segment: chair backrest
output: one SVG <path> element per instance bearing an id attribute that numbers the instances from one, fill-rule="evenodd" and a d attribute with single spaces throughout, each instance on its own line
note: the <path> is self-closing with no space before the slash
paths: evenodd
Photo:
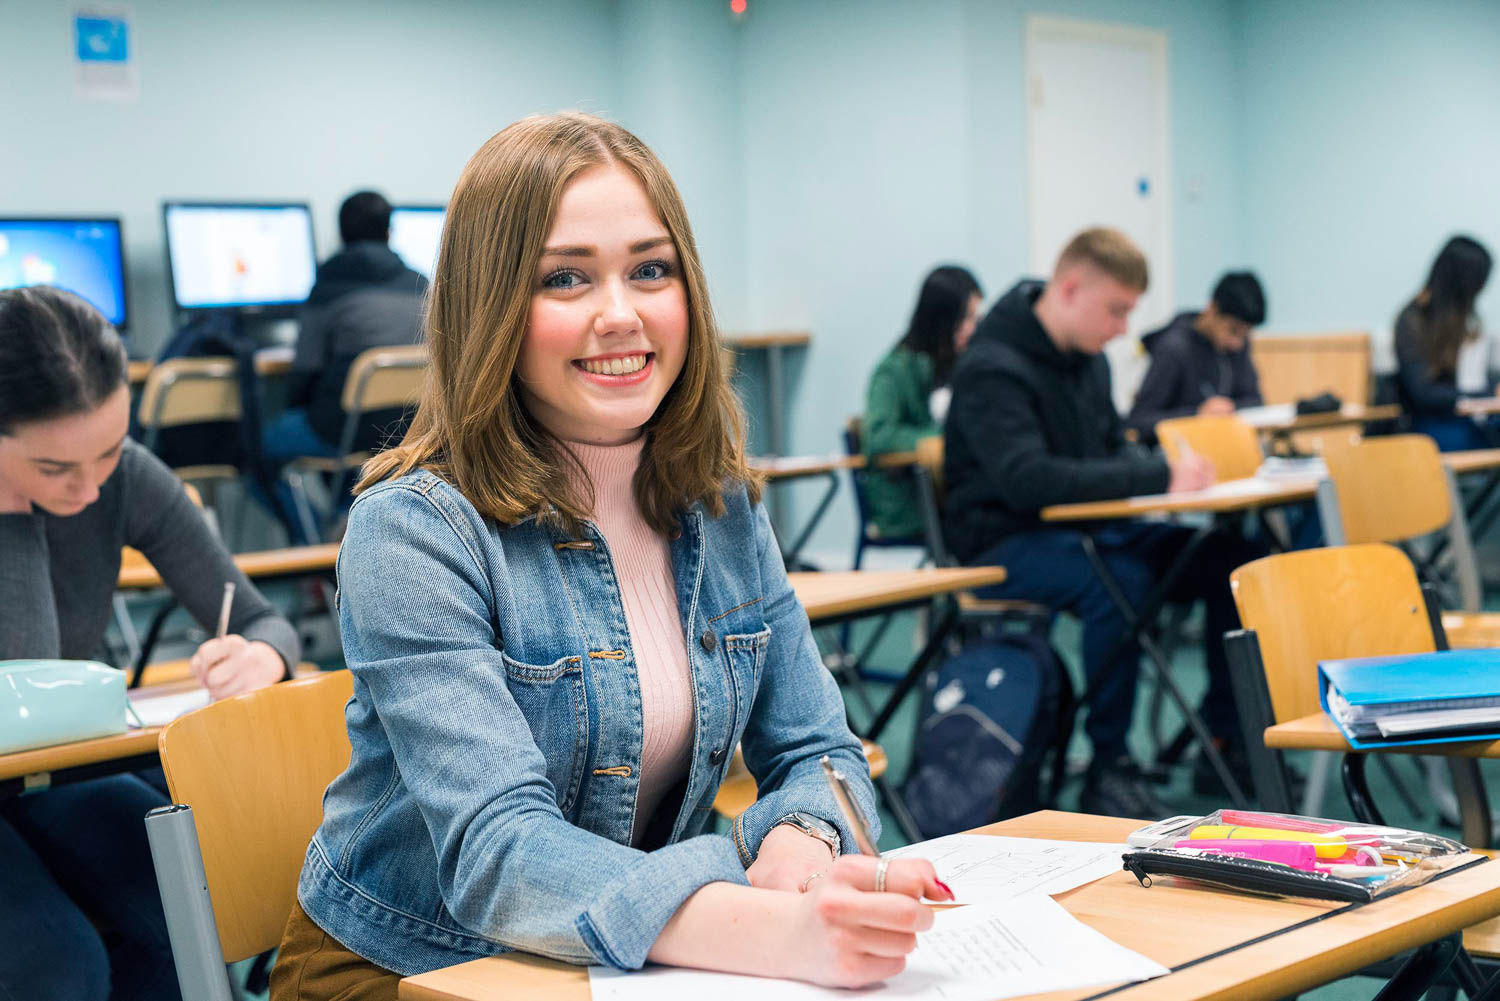
<path id="1" fill-rule="evenodd" d="M 1291 403 L 1329 391 L 1345 402 L 1365 404 L 1370 402 L 1372 391 L 1371 341 L 1368 331 L 1324 334 L 1255 334 L 1251 341 L 1252 361 L 1257 371 L 1261 393 L 1266 403 Z"/>
<path id="2" fill-rule="evenodd" d="M 1255 474 L 1264 458 L 1257 432 L 1249 424 L 1235 416 L 1202 415 L 1168 419 L 1158 423 L 1154 431 L 1168 460 L 1176 461 L 1180 456 L 1182 443 L 1210 461 L 1214 467 L 1216 479 L 1220 481 L 1245 478 Z"/>
<path id="3" fill-rule="evenodd" d="M 149 431 L 186 424 L 240 420 L 242 404 L 235 360 L 229 357 L 182 357 L 169 359 L 153 366 L 146 380 L 138 409 L 138 422 Z"/>
<path id="4" fill-rule="evenodd" d="M 291 910 L 305 851 L 322 817 L 322 795 L 328 784 L 347 767 L 351 753 L 343 711 L 352 693 L 352 678 L 346 669 L 286 682 L 217 702 L 173 721 L 159 735 L 160 754 L 173 800 L 192 807 L 221 947 L 226 963 L 254 956 L 277 945 Z"/>
<path id="5" fill-rule="evenodd" d="M 1344 544 L 1404 541 L 1434 532 L 1448 525 L 1453 515 L 1445 468 L 1433 439 L 1423 435 L 1401 435 L 1366 439 L 1343 448 L 1326 451 L 1325 458 L 1337 495 Z"/>
<path id="6" fill-rule="evenodd" d="M 414 404 L 418 400 L 428 361 L 426 345 L 412 345 L 370 348 L 360 353 L 351 364 L 343 389 L 341 406 L 348 413 L 353 414 Z"/>
<path id="7" fill-rule="evenodd" d="M 1413 566 L 1403 551 L 1384 543 L 1295 551 L 1259 559 L 1234 570 L 1229 581 L 1243 627 L 1256 632 L 1276 723 L 1307 716 L 1320 710 L 1317 663 L 1326 659 L 1432 652 L 1435 645 L 1424 597 Z"/>

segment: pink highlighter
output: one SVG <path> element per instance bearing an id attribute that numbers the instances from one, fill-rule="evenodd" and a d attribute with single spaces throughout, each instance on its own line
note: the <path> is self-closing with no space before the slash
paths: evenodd
<path id="1" fill-rule="evenodd" d="M 1307 842 L 1240 839 L 1180 839 L 1173 844 L 1174 849 L 1188 849 L 1282 864 L 1308 871 L 1316 871 L 1316 846 Z"/>

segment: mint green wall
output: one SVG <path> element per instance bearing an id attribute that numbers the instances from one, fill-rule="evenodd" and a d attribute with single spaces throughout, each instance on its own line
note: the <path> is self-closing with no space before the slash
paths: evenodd
<path id="1" fill-rule="evenodd" d="M 0 213 L 98 213 L 124 216 L 134 350 L 146 354 L 164 339 L 170 320 L 159 202 L 172 197 L 311 200 L 320 253 L 330 253 L 338 244 L 336 213 L 342 198 L 359 187 L 376 186 L 395 201 L 444 202 L 466 159 L 491 134 L 521 115 L 573 106 L 608 112 L 616 78 L 616 32 L 610 0 L 549 0 L 548 4 L 454 0 L 437 3 L 267 0 L 251 5 L 195 0 L 138 0 L 132 5 L 141 99 L 132 103 L 84 101 L 74 95 L 70 5 L 47 0 L 5 0 L 0 9 L 0 77 L 26 93 L 15 99 L 0 168 Z M 568 60 L 559 60 L 552 40 L 566 38 Z"/>
<path id="2" fill-rule="evenodd" d="M 1273 327 L 1290 330 L 1371 329 L 1385 348 L 1396 311 L 1418 288 L 1446 236 L 1466 231 L 1500 252 L 1500 5 L 1488 0 L 1434 0 L 1419 5 L 1392 0 L 1347 1 L 1244 0 L 1236 5 L 1236 34 L 1240 37 L 1241 127 L 1246 166 L 1241 206 L 1246 256 L 1259 267 L 1268 287 Z M 1500 282 L 1492 281 L 1480 304 L 1492 326 L 1500 320 Z"/>

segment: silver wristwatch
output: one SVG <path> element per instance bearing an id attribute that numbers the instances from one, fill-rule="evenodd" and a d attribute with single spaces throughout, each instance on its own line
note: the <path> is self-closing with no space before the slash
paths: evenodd
<path id="1" fill-rule="evenodd" d="M 805 812 L 798 811 L 783 816 L 772 825 L 772 829 L 783 824 L 790 825 L 807 835 L 817 839 L 828 845 L 835 859 L 841 855 L 841 840 L 838 830 L 831 824 L 820 818 Z"/>

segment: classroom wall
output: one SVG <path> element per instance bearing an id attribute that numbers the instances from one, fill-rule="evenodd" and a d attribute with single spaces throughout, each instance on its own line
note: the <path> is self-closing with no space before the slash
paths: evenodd
<path id="1" fill-rule="evenodd" d="M 903 330 L 922 277 L 936 262 L 955 261 L 972 266 L 991 300 L 1027 271 L 1024 31 L 1028 11 L 1161 28 L 1168 34 L 1173 192 L 1174 285 L 1184 305 L 1205 296 L 1219 268 L 1239 261 L 1241 239 L 1236 201 L 1241 159 L 1232 112 L 1234 90 L 1234 14 L 1228 2 L 1173 3 L 1169 0 L 1045 0 L 1033 3 L 957 0 L 803 3 L 796 0 L 752 0 L 741 51 L 749 291 L 748 324 L 758 329 L 810 329 L 816 340 L 792 368 L 791 451 L 821 454 L 839 449 L 838 433 L 847 417 L 862 410 L 865 376 Z M 848 558 L 854 537 L 852 501 L 845 490 L 810 548 Z M 822 487 L 810 484 L 791 487 L 796 512 L 806 510 Z"/>
<path id="2" fill-rule="evenodd" d="M 1395 313 L 1421 286 L 1433 258 L 1447 236 L 1461 230 L 1500 252 L 1500 5 L 1490 0 L 1437 0 L 1417 5 L 1393 0 L 1236 0 L 1241 145 L 1246 154 L 1241 215 L 1245 254 L 1259 268 L 1268 288 L 1272 328 L 1292 330 L 1371 329 L 1378 338 L 1380 367 L 1391 366 L 1388 343 Z M 1480 303 L 1491 329 L 1500 321 L 1500 281 L 1492 281 Z"/>
<path id="3" fill-rule="evenodd" d="M 444 202 L 465 160 L 492 133 L 522 114 L 573 106 L 608 112 L 618 70 L 614 5 L 608 0 L 551 0 L 546 4 L 461 0 L 438 3 L 264 0 L 253 7 L 193 0 L 139 0 L 132 5 L 141 97 L 130 104 L 80 100 L 74 94 L 70 5 L 41 0 L 6 3 L 0 49 L 3 78 L 26 84 L 19 124 L 13 118 L 0 164 L 0 212 L 121 214 L 126 233 L 134 352 L 147 353 L 164 339 L 170 320 L 159 202 L 172 197 L 311 200 L 320 255 L 338 247 L 336 211 L 343 197 L 362 186 L 378 187 L 394 201 Z M 541 40 L 566 32 L 571 55 L 565 67 Z"/>

